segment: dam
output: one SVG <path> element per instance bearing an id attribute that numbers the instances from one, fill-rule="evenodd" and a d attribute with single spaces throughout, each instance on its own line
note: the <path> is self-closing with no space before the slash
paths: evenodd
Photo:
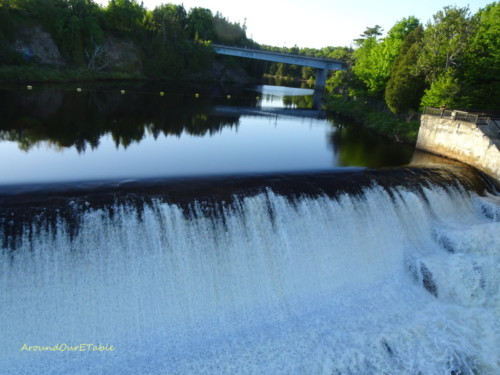
<path id="1" fill-rule="evenodd" d="M 474 114 L 455 110 L 447 110 L 442 113 L 438 108 L 426 108 L 422 116 L 416 148 L 454 159 L 473 166 L 484 172 L 493 178 L 500 187 L 500 119 L 495 119 L 487 116 Z"/>
<path id="2" fill-rule="evenodd" d="M 323 119 L 278 114 L 289 88 L 265 87 L 258 92 L 247 90 L 211 100 L 206 93 L 163 96 L 113 92 L 87 92 L 44 90 L 29 92 L 0 92 L 11 111 L 2 114 L 0 152 L 9 162 L 0 167 L 0 374 L 127 374 L 209 374 L 213 375 L 256 374 L 499 374 L 500 306 L 500 203 L 489 180 L 475 169 L 462 164 L 408 165 L 413 155 L 401 144 L 388 144 L 370 134 L 358 140 L 358 132 Z M 285 103 L 299 103 L 294 96 Z M 237 113 L 245 105 L 249 113 Z"/>

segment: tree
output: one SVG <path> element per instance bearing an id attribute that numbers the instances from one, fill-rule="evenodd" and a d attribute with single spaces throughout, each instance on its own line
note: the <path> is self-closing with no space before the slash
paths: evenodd
<path id="1" fill-rule="evenodd" d="M 209 9 L 197 7 L 191 9 L 188 16 L 187 25 L 188 30 L 189 38 L 195 40 L 203 40 L 207 41 L 209 40 L 214 41 L 213 18 L 212 12 Z"/>
<path id="2" fill-rule="evenodd" d="M 418 62 L 421 69 L 425 72 L 428 79 L 432 84 L 440 75 L 451 69 L 455 72 L 459 71 L 465 53 L 472 37 L 475 34 L 477 22 L 475 18 L 471 17 L 468 7 L 460 8 L 447 6 L 443 10 L 436 13 L 433 17 L 434 23 L 429 22 L 425 31 L 422 44 L 422 51 Z"/>
<path id="3" fill-rule="evenodd" d="M 368 28 L 363 35 L 368 35 L 368 37 L 362 41 L 360 48 L 355 53 L 355 64 L 353 68 L 354 73 L 366 84 L 369 93 L 374 96 L 382 97 L 386 86 L 391 74 L 394 61 L 398 55 L 403 39 L 418 26 L 419 22 L 415 17 L 409 17 L 403 19 L 390 29 L 386 38 L 380 41 L 375 38 L 379 33 L 379 26 L 372 28 Z"/>
<path id="4" fill-rule="evenodd" d="M 134 0 L 110 0 L 105 10 L 106 24 L 110 30 L 122 36 L 127 36 L 136 39 L 142 35 L 143 31 L 142 23 L 146 13 L 145 8 Z"/>
<path id="5" fill-rule="evenodd" d="M 163 44 L 179 42 L 187 38 L 186 29 L 187 31 L 187 13 L 182 5 L 164 4 L 157 7 L 151 12 L 148 13 L 147 21 L 146 21 L 148 29 L 153 32 L 161 35 Z"/>
<path id="6" fill-rule="evenodd" d="M 469 87 L 474 80 L 472 72 L 476 53 L 481 49 L 473 51 L 474 40 L 477 36 L 480 24 L 478 16 L 471 16 L 468 8 L 445 7 L 443 11 L 437 12 L 433 17 L 435 23 L 429 23 L 424 33 L 422 44 L 422 52 L 418 61 L 418 66 L 425 73 L 427 82 L 431 85 L 422 99 L 422 105 L 431 105 L 436 106 L 443 105 L 442 101 L 446 101 L 448 106 L 467 108 L 472 104 L 469 99 L 470 93 Z M 482 66 L 487 71 L 491 71 L 491 67 Z"/>
<path id="7" fill-rule="evenodd" d="M 367 27 L 367 28 L 361 35 L 360 33 L 360 38 L 354 40 L 359 46 L 362 46 L 365 40 L 376 39 L 377 37 L 382 35 L 383 30 L 380 25 L 376 25 L 373 27 Z"/>
<path id="8" fill-rule="evenodd" d="M 498 111 L 498 103 L 500 103 L 500 3 L 496 2 L 489 5 L 484 9 L 480 10 L 477 15 L 478 25 L 477 31 L 471 39 L 471 43 L 469 48 L 465 54 L 463 62 L 463 87 L 462 94 L 464 98 L 464 103 L 469 108 L 488 111 Z"/>
<path id="9" fill-rule="evenodd" d="M 418 60 L 421 48 L 421 41 L 423 37 L 423 28 L 420 24 L 416 29 L 406 36 L 401 47 L 399 55 L 395 60 L 392 74 L 387 84 L 385 92 L 385 101 L 389 108 L 393 113 L 400 114 L 406 113 L 411 110 L 417 112 L 425 87 L 425 75 L 415 67 Z"/>
<path id="10" fill-rule="evenodd" d="M 215 17 L 213 18 L 214 40 L 217 43 L 232 45 L 236 45 L 245 46 L 247 41 L 246 32 L 246 25 L 241 26 L 239 23 L 232 23 L 224 17 L 220 13 L 216 13 Z"/>
<path id="11" fill-rule="evenodd" d="M 453 69 L 448 69 L 445 73 L 441 74 L 431 85 L 429 89 L 425 90 L 425 94 L 422 99 L 421 105 L 424 106 L 438 107 L 445 105 L 448 107 L 456 107 L 460 105 L 458 97 L 460 90 L 460 86 L 458 80 L 455 76 L 455 73 Z"/>
<path id="12" fill-rule="evenodd" d="M 12 16 L 10 7 L 8 3 L 6 4 L 0 2 L 0 64 L 18 64 L 22 63 L 22 59 L 19 53 L 15 52 L 11 47 L 10 49 L 10 45 L 15 39 L 16 29 L 16 25 L 14 21 Z"/>

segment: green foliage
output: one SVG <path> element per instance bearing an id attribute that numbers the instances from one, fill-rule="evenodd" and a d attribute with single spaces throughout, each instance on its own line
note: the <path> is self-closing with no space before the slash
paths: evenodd
<path id="1" fill-rule="evenodd" d="M 405 37 L 418 26 L 419 22 L 415 17 L 408 17 L 398 22 L 388 33 L 387 37 L 381 41 L 377 40 L 378 33 L 370 34 L 370 27 L 364 34 L 368 37 L 357 41 L 360 46 L 355 52 L 355 64 L 353 68 L 353 72 L 360 80 L 364 82 L 370 95 L 381 98 L 392 72 L 393 65 Z"/>
<path id="2" fill-rule="evenodd" d="M 145 72 L 148 76 L 163 79 L 171 79 L 183 76 L 184 72 L 184 58 L 171 43 L 165 45 L 163 38 L 160 34 L 153 36 L 153 40 L 149 44 L 146 53 L 147 56 L 144 61 L 144 66 Z"/>
<path id="3" fill-rule="evenodd" d="M 387 84 L 385 91 L 385 100 L 389 108 L 393 113 L 402 114 L 412 111 L 417 111 L 425 88 L 425 77 L 416 67 L 421 47 L 420 42 L 423 36 L 423 29 L 420 25 L 407 36 L 401 47 L 399 55 L 395 60 L 392 74 Z"/>
<path id="4" fill-rule="evenodd" d="M 227 19 L 223 17 L 220 13 L 216 13 L 215 17 L 213 18 L 213 22 L 214 42 L 216 43 L 239 46 L 247 46 L 246 26 L 242 26 L 238 23 L 232 23 Z"/>
<path id="5" fill-rule="evenodd" d="M 213 50 L 209 42 L 200 42 L 196 43 L 186 43 L 185 45 L 186 51 L 189 57 L 186 61 L 185 67 L 189 73 L 190 76 L 197 77 L 202 76 L 211 70 L 212 64 L 214 56 Z"/>
<path id="6" fill-rule="evenodd" d="M 166 4 L 161 5 L 149 12 L 137 0 L 110 0 L 106 7 L 101 7 L 91 0 L 0 0 L 0 65 L 23 64 L 22 57 L 10 47 L 19 30 L 25 27 L 40 27 L 50 34 L 63 58 L 68 72 L 86 69 L 103 74 L 106 70 L 109 41 L 124 41 L 140 52 L 142 61 L 138 64 L 134 61 L 134 68 L 129 73 L 138 74 L 141 66 L 145 74 L 152 78 L 171 79 L 193 77 L 208 77 L 211 71 L 214 52 L 210 46 L 211 42 L 228 43 L 245 46 L 255 46 L 255 43 L 246 37 L 246 26 L 230 22 L 219 13 L 213 16 L 210 10 L 203 8 L 194 8 L 188 14 L 182 5 Z M 57 80 L 65 75 L 57 71 L 53 75 L 37 66 L 37 62 L 33 59 L 26 64 L 34 66 L 19 76 L 41 79 L 45 76 L 50 80 Z M 242 65 L 262 74 L 262 64 L 258 62 L 243 62 Z M 90 77 L 100 76 L 89 72 Z M 18 68 L 9 71 L 19 73 Z"/>
<path id="7" fill-rule="evenodd" d="M 376 132 L 398 141 L 402 141 L 411 143 L 416 142 L 419 126 L 419 121 L 404 121 L 389 113 L 380 112 L 369 105 L 360 100 L 354 101 L 347 101 L 339 96 L 331 96 L 328 100 L 326 105 L 328 110 L 342 116 L 364 125 Z"/>
<path id="8" fill-rule="evenodd" d="M 369 40 L 373 40 L 382 35 L 383 30 L 380 25 L 376 25 L 373 27 L 367 27 L 367 29 L 361 34 L 359 39 L 355 39 L 355 42 L 359 45 L 357 46 L 362 46 L 365 42 Z"/>
<path id="9" fill-rule="evenodd" d="M 86 61 L 85 56 L 85 50 L 91 48 L 102 40 L 104 34 L 101 28 L 101 10 L 95 3 L 89 0 L 16 0 L 9 4 L 10 8 L 2 7 L 3 11 L 7 10 L 16 17 L 18 24 L 9 29 L 14 29 L 10 34 L 15 34 L 16 30 L 29 26 L 40 25 L 49 33 L 67 62 L 75 66 L 84 65 Z M 9 18 L 12 26 L 13 16 Z M 6 26 L 8 22 L 0 22 Z"/>
<path id="10" fill-rule="evenodd" d="M 4 43 L 10 42 L 14 39 L 16 31 L 16 25 L 14 21 L 14 16 L 10 8 L 4 5 L 0 5 L 0 33 L 3 37 L 5 41 Z"/>
<path id="11" fill-rule="evenodd" d="M 142 80 L 145 78 L 142 74 L 132 73 L 108 72 L 94 72 L 83 68 L 54 70 L 32 65 L 27 65 L 23 66 L 0 66 L 0 81 L 11 82 L 55 82 L 78 81 L 107 80 Z"/>
<path id="12" fill-rule="evenodd" d="M 349 85 L 350 96 L 385 98 L 386 103 L 392 112 L 400 115 L 417 111 L 420 105 L 441 106 L 444 102 L 449 107 L 459 107 L 463 109 L 492 110 L 497 112 L 500 95 L 500 6 L 496 1 L 472 16 L 468 8 L 447 7 L 433 15 L 433 21 L 428 23 L 425 29 L 418 27 L 418 20 L 413 17 L 404 19 L 393 27 L 384 39 L 378 39 L 381 34 L 380 27 L 369 28 L 356 40 L 358 47 L 354 54 L 353 74 L 364 85 L 355 89 L 356 79 L 351 79 Z M 338 87 L 342 81 L 336 78 L 333 83 Z"/>
<path id="13" fill-rule="evenodd" d="M 460 87 L 458 79 L 454 77 L 454 71 L 450 68 L 447 72 L 441 75 L 432 83 L 430 88 L 426 90 L 421 103 L 423 107 L 427 106 L 438 107 L 445 105 L 449 107 L 455 108 L 460 105 L 459 99 L 456 97 L 460 91 Z"/>
<path id="14" fill-rule="evenodd" d="M 294 54 L 304 56 L 308 56 L 318 58 L 326 58 L 339 60 L 349 65 L 352 58 L 353 49 L 347 47 L 331 47 L 331 46 L 320 49 L 306 48 L 300 48 L 296 46 L 291 48 L 285 47 L 277 47 L 262 45 L 259 49 L 280 53 Z M 316 71 L 314 68 L 291 65 L 279 63 L 267 63 L 266 73 L 271 76 L 285 78 L 292 80 L 313 81 L 316 77 Z M 334 72 L 330 72 L 332 78 L 336 73 Z"/>
<path id="15" fill-rule="evenodd" d="M 45 70 L 28 67 L 37 63 L 33 60 L 27 61 L 10 47 L 22 28 L 39 26 L 51 35 L 62 56 L 68 71 L 90 71 L 89 76 L 99 76 L 106 71 L 107 51 L 105 47 L 109 40 L 132 41 L 142 60 L 135 65 L 135 73 L 140 74 L 140 70 L 150 78 L 170 79 L 209 76 L 214 58 L 210 43 L 221 43 L 322 58 L 331 58 L 343 61 L 348 68 L 347 72 L 331 72 L 327 82 L 329 91 L 345 97 L 367 97 L 384 98 L 390 110 L 399 115 L 417 110 L 420 103 L 437 103 L 446 100 L 448 106 L 459 105 L 464 109 L 498 110 L 500 66 L 500 5 L 496 1 L 472 16 L 467 8 L 447 7 L 436 13 L 425 29 L 417 32 L 418 20 L 414 17 L 405 18 L 395 24 L 383 39 L 380 25 L 367 28 L 356 41 L 356 49 L 344 47 L 327 47 L 322 49 L 300 48 L 282 48 L 258 45 L 246 37 L 246 25 L 231 22 L 219 13 L 214 14 L 207 8 L 193 8 L 187 13 L 183 5 L 163 4 L 148 12 L 138 0 L 111 0 L 106 7 L 99 6 L 92 0 L 0 0 L 0 65 L 6 67 L 14 65 L 28 70 L 26 76 L 41 76 L 49 74 Z M 265 70 L 272 75 L 307 81 L 315 80 L 316 72 L 312 68 L 246 60 L 237 60 L 237 64 L 255 76 L 261 76 Z"/>
<path id="16" fill-rule="evenodd" d="M 500 98 L 500 83 L 499 79 L 500 47 L 500 9 L 498 3 L 493 3 L 472 16 L 467 8 L 446 7 L 434 16 L 434 23 L 429 23 L 424 35 L 422 46 L 422 52 L 419 57 L 418 65 L 422 70 L 431 86 L 422 99 L 422 105 L 432 105 L 446 101 L 448 106 L 458 107 L 462 109 L 490 110 L 497 111 Z"/>
<path id="17" fill-rule="evenodd" d="M 500 100 L 500 3 L 496 2 L 489 5 L 478 13 L 477 17 L 478 21 L 478 26 L 477 31 L 471 41 L 469 52 L 464 56 L 463 69 L 463 89 L 462 94 L 465 102 L 468 108 L 487 111 L 498 111 Z"/>
<path id="18" fill-rule="evenodd" d="M 21 64 L 22 60 L 21 56 L 10 48 L 9 46 L 14 39 L 16 30 L 16 25 L 13 19 L 13 15 L 11 11 L 7 6 L 1 5 L 0 8 L 0 64 Z"/>
<path id="19" fill-rule="evenodd" d="M 182 5 L 164 4 L 156 8 L 152 11 L 147 13 L 145 21 L 146 28 L 153 33 L 160 36 L 163 44 L 167 45 L 168 43 L 175 44 L 186 39 L 187 37 L 186 31 L 187 27 L 187 13 Z"/>
<path id="20" fill-rule="evenodd" d="M 211 10 L 204 8 L 196 7 L 191 9 L 188 15 L 188 27 L 187 27 L 189 38 L 196 41 L 199 40 L 214 40 L 215 34 L 213 28 L 213 16 Z"/>
<path id="21" fill-rule="evenodd" d="M 134 0 L 110 0 L 105 11 L 106 28 L 111 31 L 115 32 L 119 36 L 124 36 L 131 37 L 135 39 L 143 34 L 143 22 L 146 12 L 145 8 Z"/>
<path id="22" fill-rule="evenodd" d="M 446 7 L 441 11 L 437 12 L 433 17 L 434 23 L 429 22 L 425 31 L 422 44 L 422 50 L 418 62 L 419 66 L 425 73 L 429 82 L 433 82 L 440 75 L 451 69 L 458 73 L 464 56 L 474 35 L 477 31 L 477 22 L 476 18 L 471 16 L 468 8 Z"/>

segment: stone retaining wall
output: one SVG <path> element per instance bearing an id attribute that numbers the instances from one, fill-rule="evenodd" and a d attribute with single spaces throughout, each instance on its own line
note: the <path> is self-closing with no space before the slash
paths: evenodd
<path id="1" fill-rule="evenodd" d="M 416 148 L 457 160 L 475 167 L 484 172 L 494 179 L 499 187 L 500 185 L 500 152 L 499 148 L 500 140 L 492 138 L 486 134 L 482 126 L 471 123 L 450 118 L 442 118 L 425 114 L 421 116 L 421 125 L 419 131 Z"/>

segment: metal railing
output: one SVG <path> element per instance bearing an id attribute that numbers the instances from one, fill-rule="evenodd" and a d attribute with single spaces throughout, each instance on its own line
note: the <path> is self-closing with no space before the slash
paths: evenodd
<path id="1" fill-rule="evenodd" d="M 500 118 L 494 118 L 484 113 L 474 113 L 452 109 L 445 109 L 433 107 L 425 107 L 423 113 L 426 115 L 437 116 L 448 119 L 459 121 L 463 121 L 475 124 L 479 126 L 483 126 L 487 127 L 490 131 L 496 138 L 500 138 Z"/>
<path id="2" fill-rule="evenodd" d="M 469 122 L 477 124 L 480 118 L 484 116 L 484 114 L 478 114 L 452 109 L 444 109 L 433 107 L 424 107 L 424 114 L 429 115 L 438 116 L 449 119 Z"/>

